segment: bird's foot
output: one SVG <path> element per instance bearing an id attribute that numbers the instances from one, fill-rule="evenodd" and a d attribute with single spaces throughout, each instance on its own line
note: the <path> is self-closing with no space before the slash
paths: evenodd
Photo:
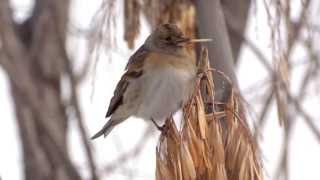
<path id="1" fill-rule="evenodd" d="M 169 130 L 169 127 L 166 122 L 164 125 L 158 128 L 164 136 L 165 135 L 167 134 Z"/>
<path id="2" fill-rule="evenodd" d="M 151 119 L 152 121 L 158 130 L 162 132 L 162 134 L 167 134 L 167 133 L 169 129 L 168 125 L 167 124 L 166 122 L 165 124 L 161 126 L 156 123 L 152 117 Z"/>

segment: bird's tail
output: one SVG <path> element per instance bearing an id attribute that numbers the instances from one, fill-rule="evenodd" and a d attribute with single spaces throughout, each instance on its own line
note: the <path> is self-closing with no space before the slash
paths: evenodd
<path id="1" fill-rule="evenodd" d="M 103 135 L 104 135 L 105 138 L 112 130 L 115 126 L 121 122 L 122 122 L 121 120 L 117 119 L 118 120 L 114 119 L 111 118 L 103 127 L 100 131 L 98 131 L 95 135 L 91 137 L 92 140 L 97 138 Z"/>

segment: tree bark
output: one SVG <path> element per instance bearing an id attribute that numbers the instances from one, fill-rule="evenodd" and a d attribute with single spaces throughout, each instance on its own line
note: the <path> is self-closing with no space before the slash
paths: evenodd
<path id="1" fill-rule="evenodd" d="M 227 114 L 231 111 L 238 115 L 237 120 L 241 122 L 242 129 L 235 125 L 231 125 L 228 123 L 233 115 L 228 119 L 228 115 L 219 119 L 222 126 L 222 135 L 225 146 L 225 166 L 228 179 L 233 180 L 238 180 L 245 171 L 250 174 L 247 170 L 242 171 L 243 166 L 243 162 L 246 162 L 248 167 L 255 167 L 258 173 L 252 175 L 253 179 L 259 179 L 261 170 L 256 152 L 256 146 L 252 139 L 251 134 L 246 122 L 245 111 L 242 105 L 241 101 L 237 100 L 240 95 L 240 92 L 234 68 L 234 53 L 238 56 L 242 40 L 240 39 L 230 38 L 229 36 L 233 29 L 228 30 L 225 15 L 226 13 L 229 17 L 233 17 L 229 11 L 224 11 L 219 0 L 202 0 L 196 2 L 198 29 L 198 34 L 200 38 L 213 38 L 212 42 L 207 44 L 209 57 L 210 65 L 220 73 L 214 73 L 217 71 L 212 71 L 213 75 L 215 94 L 215 101 L 224 103 L 224 106 L 215 108 L 215 110 L 221 111 Z M 245 25 L 242 25 L 246 21 L 241 21 L 238 30 L 243 33 Z M 227 147 L 227 144 L 237 144 L 240 140 L 240 136 L 242 140 L 241 146 L 233 146 Z M 206 107 L 207 114 L 212 112 L 212 107 L 210 103 Z M 202 89 L 202 95 L 206 101 L 208 100 L 206 91 Z M 237 106 L 234 106 L 234 101 L 238 101 Z M 245 152 L 249 152 L 247 157 L 244 157 Z M 233 159 L 239 160 L 236 164 Z M 232 47 L 230 42 L 235 43 Z M 236 131 L 237 136 L 233 136 Z M 233 107 L 230 109 L 227 107 Z M 254 159 L 252 161 L 248 159 Z"/>
<path id="2" fill-rule="evenodd" d="M 238 87 L 236 78 L 234 70 L 234 60 L 231 47 L 225 20 L 221 5 L 220 0 L 202 0 L 200 1 L 195 1 L 197 15 L 196 20 L 197 18 L 198 36 L 201 38 L 211 38 L 214 40 L 212 42 L 207 44 L 209 55 L 210 65 L 214 68 L 222 72 L 230 78 L 235 88 Z M 230 93 L 231 86 L 225 79 L 224 77 L 217 75 L 213 72 L 214 73 L 213 77 L 215 86 L 216 100 L 222 102 L 226 102 Z"/>
<path id="3" fill-rule="evenodd" d="M 24 168 L 26 180 L 51 180 L 55 179 L 64 180 L 74 180 L 81 179 L 73 164 L 72 164 L 68 155 L 66 137 L 68 120 L 66 112 L 66 106 L 62 98 L 61 87 L 61 79 L 66 73 L 66 63 L 67 59 L 65 49 L 66 32 L 68 16 L 69 4 L 69 0 L 36 0 L 32 16 L 23 23 L 18 25 L 13 21 L 12 14 L 8 0 L 0 0 L 0 6 L 1 42 L 5 56 L 0 59 L 0 64 L 6 71 L 10 79 L 13 99 L 15 105 L 16 117 L 22 142 L 24 162 Z"/>
<path id="4" fill-rule="evenodd" d="M 221 2 L 225 19 L 227 25 L 228 35 L 229 35 L 232 52 L 234 59 L 234 64 L 237 64 L 238 62 L 240 52 L 243 41 L 238 35 L 234 32 L 230 26 L 231 22 L 237 22 L 237 33 L 243 35 L 245 32 L 246 27 L 248 18 L 249 11 L 251 3 L 251 0 L 235 0 L 237 1 L 231 0 L 222 0 Z"/>

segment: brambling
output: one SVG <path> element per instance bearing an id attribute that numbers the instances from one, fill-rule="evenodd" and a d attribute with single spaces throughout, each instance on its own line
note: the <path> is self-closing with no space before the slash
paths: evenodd
<path id="1" fill-rule="evenodd" d="M 157 124 L 162 122 L 169 116 L 176 112 L 188 99 L 191 95 L 193 91 L 195 83 L 197 70 L 196 66 L 195 57 L 190 54 L 186 47 L 187 43 L 209 41 L 208 39 L 192 39 L 185 37 L 180 29 L 175 24 L 163 24 L 153 31 L 143 44 L 130 58 L 126 67 L 126 71 L 117 85 L 110 103 L 106 116 L 107 117 L 111 116 L 110 120 L 105 124 L 103 128 L 92 137 L 92 139 L 98 138 L 102 135 L 107 136 L 113 128 L 130 117 L 134 116 L 148 120 L 152 120 L 159 129 L 162 128 Z"/>

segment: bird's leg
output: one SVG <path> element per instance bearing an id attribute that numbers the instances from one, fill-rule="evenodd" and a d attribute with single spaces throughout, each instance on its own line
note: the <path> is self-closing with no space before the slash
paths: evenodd
<path id="1" fill-rule="evenodd" d="M 157 128 L 157 129 L 161 131 L 162 127 L 163 126 L 158 125 L 152 117 L 151 120 Z"/>
<path id="2" fill-rule="evenodd" d="M 166 124 L 166 123 L 162 126 L 158 125 L 152 117 L 151 120 L 154 124 L 158 130 L 165 134 L 167 132 L 168 128 Z"/>

